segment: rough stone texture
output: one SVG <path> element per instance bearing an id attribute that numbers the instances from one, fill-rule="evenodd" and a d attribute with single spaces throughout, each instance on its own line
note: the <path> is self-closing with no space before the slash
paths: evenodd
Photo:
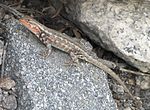
<path id="1" fill-rule="evenodd" d="M 17 106 L 16 94 L 13 92 L 15 91 L 9 90 L 10 91 L 4 90 L 0 88 L 0 110 L 16 110 Z"/>
<path id="2" fill-rule="evenodd" d="M 16 97 L 13 95 L 8 95 L 10 96 L 5 96 L 5 98 L 3 100 L 2 105 L 5 109 L 12 110 L 16 110 L 17 106 L 17 104 Z"/>
<path id="3" fill-rule="evenodd" d="M 68 61 L 70 59 L 69 55 L 62 52 L 56 49 L 54 49 L 51 55 L 45 60 L 40 54 L 46 50 L 45 46 L 38 42 L 38 40 L 28 31 L 24 27 L 20 25 L 14 20 L 10 20 L 9 22 L 7 21 L 8 36 L 9 42 L 7 50 L 7 55 L 5 65 L 6 63 L 6 75 L 11 76 L 16 82 L 17 89 L 18 93 L 18 110 L 77 110 L 116 110 L 116 105 L 113 99 L 107 83 L 106 77 L 103 71 L 97 68 L 90 64 L 83 62 L 81 62 L 79 67 L 64 66 L 64 62 Z"/>
<path id="4" fill-rule="evenodd" d="M 150 19 L 150 8 L 144 8 L 145 4 L 137 4 L 138 0 L 131 0 L 131 2 L 122 2 L 122 3 L 116 0 L 94 0 L 96 1 L 90 0 L 67 0 L 66 9 L 67 14 L 65 16 L 72 20 L 76 23 L 78 22 L 78 24 L 83 31 L 93 40 L 98 44 L 104 47 L 104 48 L 113 52 L 121 58 L 125 60 L 125 61 L 141 70 L 141 71 L 150 73 Z"/>

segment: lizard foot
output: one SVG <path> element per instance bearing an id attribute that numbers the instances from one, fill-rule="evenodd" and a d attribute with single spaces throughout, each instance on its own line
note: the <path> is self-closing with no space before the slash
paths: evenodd
<path id="1" fill-rule="evenodd" d="M 79 61 L 78 63 L 73 61 L 74 60 L 71 60 L 66 62 L 65 61 L 64 66 L 79 66 Z"/>
<path id="2" fill-rule="evenodd" d="M 44 59 L 47 59 L 48 57 L 48 55 L 49 57 L 52 52 L 52 50 L 51 49 L 47 49 L 43 52 L 40 52 L 40 54 L 43 58 L 44 56 Z"/>

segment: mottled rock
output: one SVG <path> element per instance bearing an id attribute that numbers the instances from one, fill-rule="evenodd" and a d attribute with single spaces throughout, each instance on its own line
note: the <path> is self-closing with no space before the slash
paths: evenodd
<path id="1" fill-rule="evenodd" d="M 150 21 L 150 8 L 145 8 L 147 7 L 141 4 L 138 4 L 139 2 L 135 0 L 131 0 L 125 2 L 125 1 L 120 2 L 116 0 L 94 0 L 96 1 L 90 0 L 66 0 L 69 1 L 65 4 L 66 12 L 65 16 L 74 21 L 90 38 L 91 39 L 106 49 L 111 51 L 124 60 L 135 67 L 144 72 L 150 72 L 150 25 L 149 27 Z"/>
<path id="2" fill-rule="evenodd" d="M 106 77 L 103 71 L 97 68 L 92 65 L 82 61 L 78 67 L 72 66 L 65 66 L 64 63 L 70 59 L 69 55 L 62 52 L 56 49 L 51 54 L 46 60 L 41 54 L 46 50 L 45 46 L 40 43 L 33 35 L 22 26 L 18 24 L 15 20 L 10 20 L 9 22 L 7 21 L 6 25 L 8 32 L 8 36 L 9 42 L 7 50 L 7 55 L 5 65 L 6 63 L 6 75 L 10 76 L 15 79 L 18 93 L 18 105 L 17 109 L 20 110 L 59 110 L 57 109 L 66 110 L 71 110 L 69 109 L 78 110 L 80 109 L 85 110 L 116 110 L 116 106 L 111 94 L 110 90 L 109 90 L 107 82 Z"/>

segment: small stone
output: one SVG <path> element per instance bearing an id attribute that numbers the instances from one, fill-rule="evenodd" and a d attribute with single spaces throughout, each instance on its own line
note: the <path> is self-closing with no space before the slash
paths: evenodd
<path id="1" fill-rule="evenodd" d="M 12 95 L 10 95 L 8 96 L 3 99 L 2 106 L 7 109 L 14 110 L 17 108 L 17 104 L 16 97 Z"/>
<path id="2" fill-rule="evenodd" d="M 11 79 L 8 77 L 4 78 L 0 78 L 0 88 L 4 89 L 9 90 L 15 86 L 16 85 L 15 81 Z"/>
<path id="3" fill-rule="evenodd" d="M 141 82 L 141 77 L 137 77 L 136 80 L 136 85 L 140 86 Z"/>
<path id="4" fill-rule="evenodd" d="M 4 19 L 10 19 L 10 16 L 6 14 L 4 17 Z"/>
<path id="5" fill-rule="evenodd" d="M 116 85 L 118 86 L 114 87 L 113 91 L 115 91 L 117 93 L 123 94 L 124 92 L 124 88 L 120 85 Z"/>
<path id="6" fill-rule="evenodd" d="M 141 89 L 145 90 L 150 88 L 150 83 L 149 82 L 144 80 L 145 81 L 142 81 L 140 86 L 141 88 Z"/>
<path id="7" fill-rule="evenodd" d="M 138 78 L 136 81 L 137 85 L 139 85 L 141 89 L 146 90 L 150 88 L 150 77 L 145 76 Z"/>

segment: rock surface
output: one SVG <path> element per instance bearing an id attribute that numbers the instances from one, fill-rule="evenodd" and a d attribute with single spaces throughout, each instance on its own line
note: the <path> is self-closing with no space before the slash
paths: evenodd
<path id="1" fill-rule="evenodd" d="M 77 23 L 77 21 L 80 27 L 90 38 L 91 39 L 106 49 L 111 51 L 113 52 L 118 56 L 123 59 L 130 64 L 134 66 L 140 70 L 144 72 L 148 72 L 150 73 L 150 39 L 150 8 L 146 8 L 143 4 L 137 4 L 136 0 L 131 0 L 131 2 L 126 2 L 128 3 L 122 2 L 122 3 L 116 0 L 95 0 L 93 3 L 93 0 L 67 0 L 66 7 L 66 16 Z"/>
<path id="2" fill-rule="evenodd" d="M 46 50 L 45 46 L 40 43 L 33 35 L 22 26 L 17 23 L 16 20 L 8 20 L 6 25 L 8 32 L 8 36 L 9 42 L 7 50 L 7 55 L 5 65 L 6 63 L 6 75 L 10 76 L 15 79 L 18 93 L 18 110 L 59 110 L 57 109 L 66 110 L 81 110 L 79 109 L 86 110 L 116 110 L 116 105 L 113 99 L 107 83 L 106 76 L 103 71 L 97 68 L 90 64 L 83 62 L 81 62 L 79 67 L 64 66 L 64 62 L 68 61 L 70 59 L 69 55 L 62 52 L 56 49 L 52 53 L 48 58 L 44 59 L 40 54 Z"/>
<path id="3" fill-rule="evenodd" d="M 16 110 L 17 106 L 17 97 L 16 99 L 17 95 L 15 93 L 15 84 L 14 80 L 10 79 L 12 78 L 6 77 L 4 78 L 0 78 L 0 110 Z"/>

